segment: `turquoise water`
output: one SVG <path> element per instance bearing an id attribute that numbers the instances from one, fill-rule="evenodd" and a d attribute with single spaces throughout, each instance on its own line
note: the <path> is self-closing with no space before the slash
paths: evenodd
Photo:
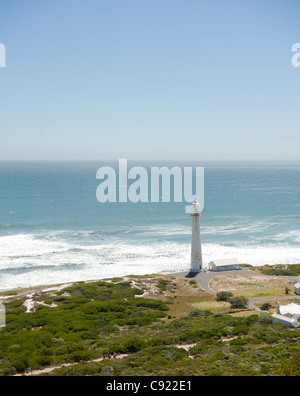
<path id="1" fill-rule="evenodd" d="M 99 203 L 96 198 L 96 190 L 99 182 L 96 178 L 96 172 L 100 166 L 118 166 L 117 162 L 105 163 L 2 163 L 0 169 L 0 290 L 43 284 L 61 283 L 70 281 L 95 279 L 120 275 L 184 270 L 189 269 L 191 229 L 191 218 L 185 211 L 186 203 Z M 156 163 L 128 162 L 129 168 L 136 165 L 148 168 L 152 166 L 205 166 L 205 205 L 201 219 L 204 265 L 213 259 L 236 258 L 241 262 L 255 265 L 300 262 L 300 162 L 268 163 L 228 163 L 214 162 Z"/>

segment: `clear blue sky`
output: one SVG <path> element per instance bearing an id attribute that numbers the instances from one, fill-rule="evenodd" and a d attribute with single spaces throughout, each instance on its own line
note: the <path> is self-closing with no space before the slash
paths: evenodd
<path id="1" fill-rule="evenodd" d="M 153 159 L 204 160 L 227 159 L 299 159 L 300 141 L 300 69 L 291 67 L 292 45 L 300 40 L 300 0 L 84 0 L 0 0 L 0 42 L 5 44 L 7 52 L 7 68 L 0 68 L 0 160 L 62 160 Z"/>

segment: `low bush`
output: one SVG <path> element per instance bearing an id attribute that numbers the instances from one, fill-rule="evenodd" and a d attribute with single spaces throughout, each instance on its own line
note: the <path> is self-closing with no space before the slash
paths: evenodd
<path id="1" fill-rule="evenodd" d="M 221 291 L 217 293 L 216 297 L 217 301 L 223 301 L 228 302 L 233 296 L 234 295 L 230 292 L 225 291 Z"/>

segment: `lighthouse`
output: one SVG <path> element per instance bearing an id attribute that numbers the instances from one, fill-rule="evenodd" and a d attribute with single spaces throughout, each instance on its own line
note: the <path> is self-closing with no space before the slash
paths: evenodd
<path id="1" fill-rule="evenodd" d="M 200 219 L 201 215 L 200 210 L 200 206 L 197 200 L 195 200 L 192 205 L 191 213 L 192 221 L 192 231 L 191 254 L 191 261 L 190 274 L 195 274 L 199 273 L 203 269 L 202 254 L 201 242 L 200 233 Z"/>

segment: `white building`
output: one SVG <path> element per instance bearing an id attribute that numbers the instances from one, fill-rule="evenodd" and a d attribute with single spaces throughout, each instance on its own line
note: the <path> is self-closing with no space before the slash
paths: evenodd
<path id="1" fill-rule="evenodd" d="M 281 306 L 279 302 L 277 304 L 277 312 L 273 314 L 272 313 L 271 319 L 272 317 L 272 324 L 281 323 L 286 326 L 292 328 L 296 328 L 300 327 L 300 304 L 296 304 L 292 303 L 287 305 Z"/>
<path id="2" fill-rule="evenodd" d="M 300 295 L 300 282 L 298 282 L 294 284 L 294 290 L 295 294 Z"/>
<path id="3" fill-rule="evenodd" d="M 223 260 L 217 260 L 211 261 L 208 265 L 208 269 L 211 271 L 222 271 L 235 270 L 239 270 L 240 268 L 239 264 L 237 260 L 238 259 L 225 259 Z"/>

